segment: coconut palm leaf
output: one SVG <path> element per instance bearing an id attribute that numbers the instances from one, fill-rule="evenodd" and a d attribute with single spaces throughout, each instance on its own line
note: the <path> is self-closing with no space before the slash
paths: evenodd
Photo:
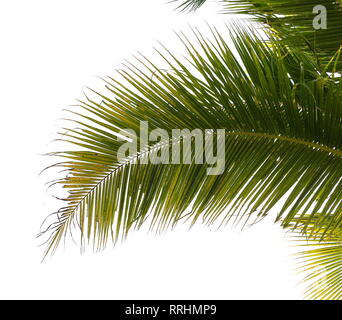
<path id="1" fill-rule="evenodd" d="M 282 0 L 260 1 L 262 0 L 227 0 L 221 1 L 224 7 L 224 11 L 234 13 L 249 14 L 256 20 L 268 26 L 270 31 L 274 32 L 284 41 L 290 45 L 301 48 L 313 53 L 316 57 L 320 57 L 322 64 L 327 64 L 333 55 L 342 46 L 342 1 L 338 0 L 300 0 L 296 1 Z M 195 9 L 204 4 L 205 1 L 189 0 L 184 2 L 182 8 Z M 322 8 L 326 9 L 327 19 L 327 23 L 325 27 L 319 17 L 322 13 Z M 313 24 L 315 18 L 320 25 L 318 30 Z M 342 70 L 342 65 L 339 65 L 339 70 Z"/>
<path id="2" fill-rule="evenodd" d="M 131 229 L 138 228 L 147 223 L 153 231 L 162 232 L 182 221 L 224 225 L 230 221 L 234 222 L 261 219 L 281 203 L 277 218 L 285 226 L 289 226 L 302 217 L 309 217 L 302 229 L 312 228 L 312 233 L 327 236 L 342 226 L 341 198 L 342 140 L 342 81 L 336 75 L 321 71 L 316 60 L 304 52 L 294 50 L 274 40 L 266 44 L 250 31 L 237 29 L 232 37 L 235 48 L 231 48 L 224 39 L 228 37 L 213 31 L 211 39 L 204 39 L 198 31 L 193 31 L 197 38 L 197 47 L 184 37 L 180 37 L 188 53 L 187 59 L 179 59 L 165 48 L 157 51 L 169 66 L 167 70 L 157 67 L 142 55 L 135 64 L 127 63 L 126 68 L 118 72 L 121 78 L 111 77 L 105 80 L 106 90 L 92 98 L 86 97 L 79 105 L 83 112 L 70 111 L 74 114 L 73 121 L 79 128 L 68 128 L 61 138 L 78 147 L 72 150 L 51 154 L 66 159 L 54 166 L 68 171 L 67 176 L 56 182 L 68 190 L 66 204 L 57 214 L 58 220 L 47 229 L 51 232 L 46 253 L 54 251 L 73 224 L 77 223 L 81 233 L 82 247 L 88 240 L 98 249 L 103 249 L 109 240 L 115 241 L 125 237 Z M 224 129 L 225 171 L 219 175 L 207 175 L 208 164 L 153 164 L 147 159 L 161 155 L 172 158 L 172 146 L 181 144 L 185 139 L 166 139 L 146 145 L 120 162 L 117 157 L 122 141 L 118 137 L 125 128 L 128 140 L 134 137 L 131 130 L 139 131 L 142 121 L 148 121 L 150 129 L 163 128 L 170 136 L 172 129 Z M 213 133 L 205 138 L 210 146 L 216 145 Z M 331 63 L 335 67 L 341 56 L 337 53 Z M 192 151 L 192 160 L 197 156 Z M 143 140 L 138 137 L 136 143 Z"/>
<path id="3" fill-rule="evenodd" d="M 297 254 L 300 265 L 299 270 L 305 274 L 307 274 L 304 280 L 307 284 L 306 297 L 313 299 L 338 300 L 342 299 L 342 227 L 336 229 L 334 233 L 323 237 L 325 241 L 318 241 L 316 236 L 320 237 L 321 235 L 312 236 L 311 232 L 314 228 L 314 223 L 315 219 L 319 219 L 319 214 L 313 219 L 302 217 L 297 223 L 297 231 L 299 234 L 296 238 L 296 244 L 301 246 L 310 247 L 304 251 Z M 311 225 L 308 229 L 308 219 L 311 219 Z M 302 231 L 303 225 L 307 231 L 303 234 Z"/>

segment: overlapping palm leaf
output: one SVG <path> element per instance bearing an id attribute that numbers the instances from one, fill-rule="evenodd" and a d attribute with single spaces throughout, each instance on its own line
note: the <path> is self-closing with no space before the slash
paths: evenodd
<path id="1" fill-rule="evenodd" d="M 300 0 L 296 1 L 284 0 L 273 0 L 269 1 L 255 0 L 221 0 L 225 12 L 248 14 L 255 20 L 263 23 L 268 26 L 270 31 L 274 32 L 281 39 L 290 45 L 301 48 L 313 53 L 316 57 L 320 59 L 323 65 L 328 63 L 333 55 L 342 46 L 342 2 L 339 0 Z M 323 6 L 327 12 L 327 23 L 326 28 L 321 28 L 317 29 L 313 27 L 314 18 L 322 13 L 321 9 Z M 179 0 L 183 9 L 196 9 L 206 2 L 202 0 Z M 337 67 L 342 71 L 342 64 Z M 319 23 L 323 22 L 318 18 Z M 317 7 L 317 11 L 313 9 Z"/>
<path id="2" fill-rule="evenodd" d="M 296 245 L 306 247 L 304 251 L 298 253 L 299 263 L 299 271 L 305 274 L 304 282 L 307 283 L 306 296 L 311 299 L 342 300 L 342 227 L 337 228 L 332 234 L 324 235 L 323 233 L 314 235 L 312 233 L 314 226 L 315 220 L 320 218 L 318 213 L 315 218 L 303 217 L 296 221 L 296 230 L 298 233 L 296 237 Z M 307 231 L 302 233 L 304 227 Z M 323 235 L 323 241 L 319 240 Z M 310 221 L 308 227 L 308 219 Z"/>

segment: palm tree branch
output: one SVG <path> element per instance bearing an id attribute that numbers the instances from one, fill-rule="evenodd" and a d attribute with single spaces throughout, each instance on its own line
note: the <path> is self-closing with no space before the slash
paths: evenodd
<path id="1" fill-rule="evenodd" d="M 330 233 L 341 224 L 341 188 L 339 184 L 342 165 L 341 158 L 341 85 L 338 78 L 319 72 L 314 60 L 305 54 L 290 51 L 279 43 L 273 43 L 272 47 L 245 31 L 237 31 L 238 37 L 233 39 L 239 58 L 235 56 L 220 34 L 214 33 L 213 41 L 206 40 L 197 33 L 198 49 L 183 38 L 184 44 L 189 54 L 187 62 L 182 62 L 168 51 L 169 58 L 159 52 L 168 65 L 168 71 L 164 68 L 157 69 L 147 58 L 141 61 L 148 73 L 132 66 L 120 73 L 126 84 L 113 78 L 106 79 L 106 86 L 111 95 L 95 93 L 102 100 L 88 99 L 80 105 L 87 113 L 73 113 L 84 120 L 76 122 L 80 129 L 67 129 L 65 138 L 84 150 L 58 153 L 69 160 L 57 166 L 69 170 L 69 175 L 58 182 L 69 190 L 68 206 L 61 208 L 59 222 L 53 226 L 54 230 L 48 250 L 54 250 L 76 217 L 83 236 L 93 237 L 98 248 L 104 247 L 109 235 L 116 241 L 120 235 L 125 236 L 133 224 L 139 228 L 148 217 L 152 217 L 151 227 L 162 230 L 174 225 L 190 210 L 186 217 L 194 223 L 201 217 L 204 223 L 211 224 L 221 218 L 221 224 L 225 224 L 235 216 L 236 221 L 253 216 L 259 218 L 264 216 L 287 195 L 289 195 L 277 217 L 286 225 L 304 214 L 314 215 L 319 209 L 322 213 L 315 226 L 317 231 L 330 220 Z M 121 128 L 139 129 L 139 121 L 150 121 L 151 129 L 163 128 L 170 134 L 173 128 L 203 129 L 208 128 L 222 128 L 226 130 L 226 171 L 219 177 L 206 176 L 207 165 L 147 165 L 137 166 L 130 162 L 123 165 L 117 162 L 116 153 L 120 145 L 116 138 Z"/>

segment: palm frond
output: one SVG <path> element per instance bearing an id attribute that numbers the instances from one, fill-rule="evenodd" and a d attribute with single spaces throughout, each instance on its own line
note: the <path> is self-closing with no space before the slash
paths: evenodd
<path id="1" fill-rule="evenodd" d="M 224 7 L 224 12 L 229 13 L 235 13 L 252 15 L 253 19 L 268 26 L 270 31 L 276 34 L 277 36 L 288 44 L 312 52 L 315 56 L 320 58 L 323 65 L 327 64 L 335 53 L 342 45 L 342 2 L 339 0 L 302 0 L 298 1 L 280 0 L 263 1 L 261 0 L 228 0 L 221 1 Z M 322 13 L 321 8 L 326 9 L 327 17 L 327 23 L 324 28 L 316 29 L 313 25 L 315 17 L 321 23 L 318 15 Z M 203 1 L 192 0 L 186 2 L 186 8 L 195 8 L 203 3 Z M 342 71 L 342 66 L 340 63 L 337 68 Z"/>
<path id="2" fill-rule="evenodd" d="M 341 226 L 342 216 L 341 206 L 342 134 L 342 81 L 335 76 L 320 72 L 315 61 L 307 53 L 296 52 L 277 42 L 266 44 L 249 31 L 237 29 L 233 38 L 237 57 L 221 35 L 214 30 L 212 39 L 205 39 L 195 30 L 198 44 L 197 48 L 182 35 L 181 39 L 188 53 L 188 60 L 181 61 L 165 48 L 158 51 L 170 70 L 159 69 L 143 55 L 139 59 L 140 66 L 129 64 L 119 72 L 121 79 L 111 78 L 106 79 L 106 93 L 97 93 L 97 99 L 87 98 L 80 103 L 81 113 L 73 111 L 75 123 L 79 129 L 68 128 L 62 138 L 82 149 L 52 153 L 66 159 L 55 166 L 68 171 L 67 176 L 58 181 L 69 193 L 64 207 L 58 211 L 58 220 L 48 229 L 51 233 L 46 253 L 54 251 L 75 221 L 79 226 L 83 246 L 86 239 L 99 249 L 104 248 L 109 239 L 115 241 L 126 236 L 130 229 L 139 228 L 147 221 L 153 229 L 160 232 L 174 226 L 185 217 L 192 224 L 199 220 L 206 224 L 224 224 L 233 219 L 255 219 L 264 217 L 287 196 L 277 218 L 286 226 L 302 216 L 315 216 L 316 212 L 322 212 L 314 225 L 314 231 L 319 232 L 325 227 L 324 235 L 332 232 Z M 119 162 L 117 154 L 122 142 L 118 137 L 122 129 L 139 130 L 142 121 L 149 121 L 150 129 L 163 128 L 171 135 L 172 129 L 225 129 L 225 172 L 220 175 L 207 175 L 208 165 L 192 164 L 153 164 L 145 162 L 146 158 L 181 141 L 174 140 L 163 146 L 158 142 L 137 150 L 136 155 Z M 311 226 L 310 218 L 306 226 Z"/>
<path id="3" fill-rule="evenodd" d="M 319 214 L 313 219 L 311 218 L 309 223 L 311 227 L 308 227 L 308 217 L 304 217 L 298 220 L 296 230 L 299 234 L 296 238 L 296 245 L 309 247 L 310 248 L 297 254 L 300 262 L 299 272 L 300 271 L 307 274 L 304 280 L 307 285 L 306 296 L 311 299 L 332 300 L 342 300 L 342 228 L 340 227 L 336 229 L 333 233 L 328 236 L 322 234 L 314 236 L 312 236 L 312 231 L 314 228 L 314 220 L 319 218 Z M 303 235 L 303 226 L 305 226 L 306 231 Z M 323 241 L 318 240 L 322 235 L 323 237 Z"/>

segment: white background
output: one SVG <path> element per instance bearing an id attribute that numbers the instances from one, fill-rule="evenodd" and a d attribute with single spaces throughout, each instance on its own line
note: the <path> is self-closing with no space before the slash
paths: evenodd
<path id="1" fill-rule="evenodd" d="M 279 227 L 272 224 L 272 219 L 244 231 L 228 228 L 215 232 L 207 228 L 198 226 L 190 231 L 180 228 L 163 236 L 148 235 L 144 232 L 133 233 L 124 243 L 98 254 L 88 253 L 82 256 L 69 242 L 66 251 L 62 249 L 53 257 L 40 264 L 43 251 L 35 237 L 43 219 L 60 205 L 46 190 L 44 184 L 51 177 L 37 174 L 49 163 L 41 154 L 54 148 L 52 142 L 60 126 L 58 119 L 63 116 L 62 109 L 82 98 L 84 86 L 99 88 L 103 86 L 97 76 L 112 75 L 122 61 L 138 51 L 153 57 L 152 48 L 160 40 L 176 53 L 181 54 L 182 48 L 171 30 L 189 32 L 188 25 L 197 26 L 206 33 L 206 22 L 220 27 L 232 17 L 217 15 L 218 5 L 211 2 L 194 14 L 174 12 L 175 5 L 166 4 L 166 0 L 57 0 L 13 0 L 0 2 L 0 54 L 1 156 L 0 279 L 0 299 L 213 299 L 303 299 L 303 286 L 297 284 L 302 277 L 295 274 L 294 249 Z"/>

